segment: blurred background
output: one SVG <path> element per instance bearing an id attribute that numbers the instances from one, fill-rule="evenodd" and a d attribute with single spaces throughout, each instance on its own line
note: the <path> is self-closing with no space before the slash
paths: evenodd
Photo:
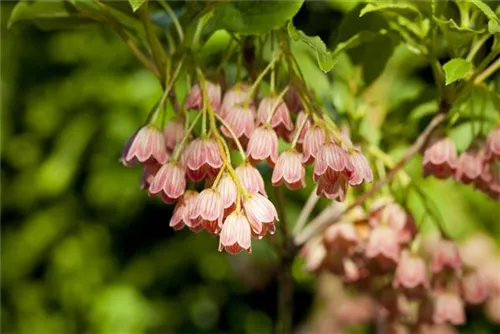
<path id="1" fill-rule="evenodd" d="M 272 331 L 276 310 L 275 253 L 265 241 L 253 241 L 253 254 L 228 255 L 217 251 L 218 240 L 205 233 L 196 234 L 186 230 L 175 233 L 167 226 L 173 207 L 151 198 L 139 189 L 141 169 L 123 167 L 118 161 L 123 144 L 142 122 L 160 95 L 160 88 L 156 79 L 135 60 L 125 45 L 113 31 L 95 25 L 73 30 L 42 31 L 31 25 L 18 25 L 7 31 L 6 24 L 15 2 L 1 2 L 1 15 L 1 144 L 1 311 L 2 333 L 105 333 L 230 332 L 267 333 Z M 376 132 L 387 131 L 385 147 L 397 157 L 406 145 L 405 139 L 414 136 L 418 129 L 407 129 L 403 121 L 410 110 L 431 98 L 430 70 L 408 52 L 398 50 L 370 95 L 386 101 L 371 101 L 389 116 Z M 499 240 L 500 210 L 497 204 L 469 187 L 450 182 L 422 179 L 418 159 L 407 170 L 434 199 L 438 209 L 456 238 L 460 239 L 478 229 Z M 343 15 L 344 5 L 307 3 L 297 17 L 297 26 L 312 35 L 319 34 L 326 41 Z M 315 278 L 304 272 L 299 258 L 293 269 L 297 280 L 295 318 L 297 325 L 314 312 Z M 299 49 L 304 55 L 301 62 L 319 95 L 330 101 L 339 91 L 314 64 L 314 58 Z M 299 192 L 289 196 L 290 221 L 299 212 L 307 192 Z M 486 333 L 493 329 L 479 313 L 463 331 L 470 333 L 471 327 Z M 422 206 L 410 199 L 408 205 L 414 209 L 417 218 L 424 220 Z M 467 128 L 454 136 L 464 140 L 461 149 L 466 146 Z M 377 136 L 371 128 L 367 135 Z M 338 98 L 334 104 L 339 111 Z"/>

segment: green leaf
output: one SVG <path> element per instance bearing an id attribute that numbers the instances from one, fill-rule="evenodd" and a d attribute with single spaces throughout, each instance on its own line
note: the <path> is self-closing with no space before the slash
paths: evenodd
<path id="1" fill-rule="evenodd" d="M 132 9 L 134 12 L 138 10 L 143 4 L 146 0 L 129 0 L 130 6 L 131 4 Z"/>
<path id="2" fill-rule="evenodd" d="M 306 44 L 316 52 L 319 66 L 325 73 L 329 72 L 335 65 L 337 61 L 337 57 L 343 52 L 349 49 L 356 47 L 365 42 L 372 40 L 380 34 L 369 31 L 362 31 L 356 34 L 345 41 L 338 43 L 333 51 L 329 51 L 320 37 L 316 36 L 310 37 L 300 30 L 297 30 L 291 21 L 290 22 L 287 27 L 290 38 L 295 41 L 300 41 Z"/>
<path id="3" fill-rule="evenodd" d="M 462 27 L 458 26 L 456 22 L 452 19 L 444 20 L 437 17 L 433 16 L 434 21 L 437 23 L 444 36 L 449 48 L 453 53 L 453 55 L 458 56 L 462 55 L 468 51 L 470 44 L 474 37 L 478 36 L 486 31 L 484 28 L 476 30 Z"/>
<path id="4" fill-rule="evenodd" d="M 245 1 L 223 2 L 216 7 L 211 22 L 214 26 L 214 29 L 225 29 L 232 32 L 250 35 L 261 34 L 280 27 L 295 16 L 303 4 L 303 0 L 283 1 L 272 1 L 252 0 L 250 1 Z"/>
<path id="5" fill-rule="evenodd" d="M 371 12 L 380 11 L 392 11 L 401 12 L 405 13 L 408 12 L 412 14 L 415 14 L 421 18 L 422 18 L 422 15 L 418 8 L 409 3 L 386 3 L 383 2 L 379 3 L 370 3 L 365 6 L 360 12 L 359 16 L 361 17 Z"/>
<path id="6" fill-rule="evenodd" d="M 467 74 L 473 67 L 472 63 L 464 59 L 460 58 L 455 58 L 447 62 L 443 67 L 445 73 L 445 77 L 446 85 L 448 85 L 458 80 L 465 78 Z"/>
<path id="7" fill-rule="evenodd" d="M 85 17 L 68 1 L 61 0 L 57 1 L 31 0 L 21 0 L 16 5 L 11 14 L 8 24 L 9 28 L 18 22 L 29 21 L 37 25 L 43 29 L 52 29 L 64 27 L 81 25 L 83 23 L 88 23 L 93 21 L 92 19 Z"/>

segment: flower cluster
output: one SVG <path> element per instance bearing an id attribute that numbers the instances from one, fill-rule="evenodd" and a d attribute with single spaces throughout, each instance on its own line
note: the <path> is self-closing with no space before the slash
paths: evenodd
<path id="1" fill-rule="evenodd" d="M 318 195 L 343 202 L 349 185 L 356 187 L 374 178 L 367 160 L 358 148 L 354 147 L 348 138 L 340 134 L 335 125 L 328 117 L 307 107 L 295 89 L 287 87 L 279 94 L 272 93 L 257 100 L 253 96 L 258 86 L 238 83 L 224 92 L 219 84 L 205 80 L 201 74 L 200 81 L 193 86 L 185 98 L 183 112 L 168 122 L 163 132 L 151 122 L 137 131 L 125 146 L 121 160 L 125 166 L 143 164 L 141 188 L 147 189 L 150 195 L 160 197 L 164 202 L 176 205 L 169 225 L 177 231 L 185 226 L 196 232 L 203 230 L 219 236 L 219 248 L 235 254 L 243 250 L 251 251 L 251 237 L 260 238 L 275 231 L 275 223 L 278 219 L 277 210 L 267 197 L 263 177 L 255 165 L 265 161 L 273 170 L 271 180 L 273 186 L 277 187 L 283 184 L 293 190 L 305 187 L 306 166 L 313 163 L 313 179 L 318 185 Z M 232 148 L 240 151 L 244 161 L 234 168 L 231 156 Z M 281 139 L 289 147 L 280 153 L 278 149 Z M 202 119 L 200 133 L 195 133 L 194 126 Z M 189 111 L 193 111 L 196 117 L 192 117 Z"/>
<path id="2" fill-rule="evenodd" d="M 338 276 L 344 284 L 363 294 L 373 297 L 374 308 L 370 319 L 384 323 L 387 328 L 384 332 L 402 331 L 414 332 L 438 325 L 459 325 L 465 323 L 465 305 L 498 304 L 499 268 L 500 258 L 492 256 L 482 262 L 474 258 L 475 253 L 461 255 L 467 250 L 461 251 L 456 243 L 443 237 L 431 238 L 424 238 L 418 234 L 413 217 L 410 212 L 391 200 L 380 199 L 373 203 L 372 211 L 366 213 L 361 209 L 352 212 L 340 221 L 330 226 L 323 234 L 311 240 L 303 247 L 302 254 L 306 260 L 306 268 L 312 272 L 330 272 Z M 499 316 L 497 311 L 492 317 Z M 483 266 L 487 261 L 489 266 Z"/>
<path id="3" fill-rule="evenodd" d="M 473 184 L 476 188 L 495 200 L 500 200 L 500 126 L 491 131 L 485 141 L 476 140 L 468 149 L 458 156 L 453 141 L 447 137 L 435 137 L 424 150 L 423 167 L 425 176 L 433 175 L 438 178 L 443 179 L 453 176 L 458 181 L 464 184 Z"/>

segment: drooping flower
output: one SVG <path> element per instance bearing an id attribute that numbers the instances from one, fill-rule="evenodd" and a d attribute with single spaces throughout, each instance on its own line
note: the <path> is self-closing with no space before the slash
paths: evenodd
<path id="1" fill-rule="evenodd" d="M 190 212 L 190 219 L 198 224 L 200 224 L 208 231 L 214 234 L 219 233 L 222 226 L 222 221 L 224 214 L 224 209 L 222 197 L 216 189 L 206 188 L 197 197 L 192 209 Z"/>
<path id="2" fill-rule="evenodd" d="M 337 252 L 348 253 L 354 250 L 358 246 L 361 241 L 354 225 L 350 223 L 346 222 L 340 222 L 332 225 L 325 230 L 323 240 L 327 248 Z"/>
<path id="3" fill-rule="evenodd" d="M 208 174 L 213 176 L 217 174 L 223 163 L 217 142 L 213 139 L 198 138 L 192 141 L 187 149 L 186 166 L 186 171 L 188 178 L 194 182 L 197 182 L 201 180 Z"/>
<path id="4" fill-rule="evenodd" d="M 243 146 L 247 146 L 246 145 L 256 127 L 255 120 L 255 110 L 253 106 L 249 105 L 248 107 L 244 106 L 235 106 L 225 114 L 225 122 L 227 125 L 233 132 L 235 137 L 240 141 Z M 233 138 L 232 134 L 225 126 L 221 126 L 221 130 L 224 136 L 232 140 Z"/>
<path id="5" fill-rule="evenodd" d="M 157 163 L 145 163 L 143 169 L 143 173 L 141 179 L 140 188 L 143 189 L 148 189 L 154 178 L 156 174 L 159 170 L 161 167 L 161 165 Z"/>
<path id="6" fill-rule="evenodd" d="M 422 297 L 429 286 L 429 284 L 426 272 L 426 266 L 424 261 L 421 257 L 411 254 L 407 249 L 401 253 L 401 258 L 396 269 L 393 284 L 394 287 L 403 290 L 407 296 L 415 298 Z"/>
<path id="7" fill-rule="evenodd" d="M 243 186 L 251 194 L 255 194 L 259 193 L 265 196 L 268 196 L 265 190 L 264 181 L 259 171 L 249 163 L 243 163 L 234 170 L 241 181 Z"/>
<path id="8" fill-rule="evenodd" d="M 348 185 L 347 177 L 343 173 L 330 170 L 327 170 L 325 174 L 319 177 L 315 177 L 315 175 L 313 175 L 314 180 L 318 182 L 317 195 L 324 197 L 328 199 L 334 199 L 342 203 L 345 199 L 346 194 Z"/>
<path id="9" fill-rule="evenodd" d="M 320 148 L 317 154 L 314 166 L 314 177 L 318 178 L 326 173 L 328 170 L 334 172 L 339 172 L 345 174 L 349 178 L 352 172 L 353 168 L 352 164 L 346 151 L 338 145 L 334 143 L 327 143 Z"/>
<path id="10" fill-rule="evenodd" d="M 222 101 L 221 107 L 219 113 L 221 117 L 226 118 L 236 107 L 240 107 L 244 105 L 247 101 L 249 92 L 249 87 L 242 83 L 238 83 L 231 88 L 226 92 Z M 253 100 L 249 99 L 249 107 L 255 109 L 254 105 Z"/>
<path id="11" fill-rule="evenodd" d="M 305 169 L 301 161 L 301 154 L 294 149 L 289 149 L 289 150 L 282 152 L 278 159 L 278 160 L 272 174 L 272 182 L 273 186 L 279 186 L 284 182 L 289 189 L 294 190 L 306 187 L 305 178 Z"/>
<path id="12" fill-rule="evenodd" d="M 229 173 L 224 173 L 219 182 L 217 186 L 217 189 L 220 194 L 221 195 L 224 209 L 227 210 L 231 209 L 236 203 L 238 194 L 237 190 L 236 185 Z"/>
<path id="13" fill-rule="evenodd" d="M 190 213 L 197 197 L 198 193 L 192 190 L 187 190 L 184 194 L 179 200 L 176 204 L 169 224 L 174 230 L 178 230 L 182 229 L 186 225 L 191 229 L 197 231 L 196 227 L 202 225 L 196 225 L 190 217 Z"/>
<path id="14" fill-rule="evenodd" d="M 397 232 L 398 240 L 401 244 L 405 244 L 413 240 L 418 231 L 412 214 L 406 210 L 397 203 L 389 203 L 372 214 L 369 221 L 372 226 L 376 226 L 383 222 L 387 223 L 389 225 Z"/>
<path id="15" fill-rule="evenodd" d="M 153 124 L 149 124 L 139 129 L 139 130 L 129 139 L 122 152 L 121 162 L 126 166 L 131 166 L 140 163 L 154 163 L 165 164 L 168 160 L 168 154 L 166 150 L 163 134 Z"/>
<path id="16" fill-rule="evenodd" d="M 490 288 L 489 283 L 486 277 L 479 271 L 472 271 L 467 273 L 463 276 L 461 281 L 462 285 L 463 297 L 467 303 L 476 305 L 484 302 L 489 296 L 490 292 Z"/>
<path id="17" fill-rule="evenodd" d="M 437 294 L 435 301 L 433 316 L 433 321 L 438 324 L 442 324 L 448 322 L 454 325 L 460 325 L 465 323 L 465 314 L 463 301 L 461 299 L 457 294 L 450 292 L 442 292 Z"/>
<path id="18" fill-rule="evenodd" d="M 181 117 L 169 121 L 164 131 L 165 145 L 167 150 L 172 152 L 175 148 L 177 143 L 184 137 L 184 119 Z"/>
<path id="19" fill-rule="evenodd" d="M 266 160 L 273 168 L 278 158 L 278 137 L 275 131 L 269 126 L 264 125 L 255 129 L 252 134 L 248 143 L 246 151 L 248 158 L 254 163 Z"/>
<path id="20" fill-rule="evenodd" d="M 396 231 L 387 225 L 380 225 L 372 230 L 366 247 L 365 254 L 367 258 L 375 260 L 380 267 L 384 268 L 394 268 L 399 261 L 400 251 L 400 247 L 397 236 Z"/>
<path id="21" fill-rule="evenodd" d="M 186 183 L 184 168 L 177 162 L 172 161 L 160 167 L 149 187 L 149 191 L 150 195 L 160 195 L 163 200 L 167 203 L 173 203 L 184 194 Z"/>
<path id="22" fill-rule="evenodd" d="M 196 83 L 191 89 L 186 98 L 185 105 L 187 109 L 201 110 L 203 107 L 203 93 L 199 83 Z M 206 81 L 205 85 L 207 97 L 210 102 L 210 105 L 214 111 L 218 111 L 220 109 L 221 101 L 221 85 L 207 81 Z"/>
<path id="23" fill-rule="evenodd" d="M 442 137 L 437 139 L 436 139 L 428 145 L 424 152 L 423 162 L 424 176 L 432 175 L 440 179 L 445 179 L 453 175 L 454 171 L 457 166 L 458 160 L 454 142 L 448 137 Z"/>
<path id="24" fill-rule="evenodd" d="M 277 101 L 277 97 L 269 96 L 262 99 L 259 105 L 257 112 L 257 121 L 259 125 L 267 123 L 269 116 L 273 113 L 270 123 L 271 127 L 276 131 L 279 136 L 285 139 L 288 139 L 288 135 L 293 129 L 293 123 L 290 117 L 290 114 L 287 106 L 282 99 L 278 100 Z"/>
<path id="25" fill-rule="evenodd" d="M 455 179 L 465 184 L 469 184 L 473 182 L 480 177 L 483 169 L 483 157 L 482 153 L 478 150 L 474 149 L 469 150 L 464 152 L 460 155 L 455 172 Z"/>
<path id="26" fill-rule="evenodd" d="M 251 230 L 249 222 L 245 215 L 241 212 L 234 211 L 224 221 L 220 235 L 219 244 L 219 251 L 225 250 L 231 254 L 237 254 L 243 249 L 250 253 L 251 251 Z"/>
<path id="27" fill-rule="evenodd" d="M 310 164 L 315 160 L 317 154 L 320 149 L 326 142 L 326 134 L 324 130 L 320 125 L 314 124 L 309 129 L 304 136 L 303 145 L 303 163 Z"/>
<path id="28" fill-rule="evenodd" d="M 364 181 L 369 182 L 373 182 L 373 173 L 365 156 L 364 156 L 359 150 L 355 149 L 349 152 L 348 156 L 350 160 L 350 164 L 352 167 L 352 171 L 349 177 L 348 181 L 351 186 L 355 186 L 359 185 Z"/>
<path id="29" fill-rule="evenodd" d="M 496 159 L 500 159 L 500 127 L 496 127 L 496 128 L 490 131 L 487 137 L 486 142 L 486 159 L 491 160 Z"/>
<path id="30" fill-rule="evenodd" d="M 274 224 L 274 222 L 278 220 L 278 215 L 276 209 L 270 200 L 260 194 L 256 193 L 257 194 L 252 194 L 244 200 L 243 205 L 244 209 L 254 233 L 260 235 L 263 229 L 263 224 Z"/>
<path id="31" fill-rule="evenodd" d="M 431 269 L 433 273 L 437 273 L 442 271 L 446 269 L 455 270 L 459 269 L 462 263 L 457 245 L 452 240 L 441 239 L 437 244 L 431 259 Z"/>

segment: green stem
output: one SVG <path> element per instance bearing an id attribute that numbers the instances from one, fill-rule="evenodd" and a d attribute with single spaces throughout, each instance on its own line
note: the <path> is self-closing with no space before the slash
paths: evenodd
<path id="1" fill-rule="evenodd" d="M 500 58 L 499 58 L 494 62 L 480 74 L 475 78 L 474 83 L 475 85 L 479 84 L 489 77 L 490 76 L 496 71 L 500 68 Z"/>
<path id="2" fill-rule="evenodd" d="M 178 18 L 177 17 L 172 9 L 165 0 L 160 0 L 159 2 L 160 4 L 168 14 L 171 18 L 177 31 L 177 33 L 179 37 L 180 42 L 182 42 L 184 38 L 184 35 L 182 27 L 179 22 Z"/>
<path id="3" fill-rule="evenodd" d="M 249 105 L 251 100 L 254 96 L 259 84 L 265 76 L 273 66 L 275 62 L 279 59 L 280 55 L 280 53 L 273 57 L 273 58 L 263 71 L 260 74 L 255 81 L 250 90 L 244 105 L 248 108 Z"/>
<path id="4" fill-rule="evenodd" d="M 139 9 L 139 15 L 144 26 L 149 46 L 150 46 L 154 61 L 160 73 L 160 79 L 162 83 L 165 83 L 165 76 L 162 70 L 164 67 L 165 52 L 155 32 L 149 16 L 148 3 L 146 0 L 143 5 Z"/>
<path id="5" fill-rule="evenodd" d="M 268 115 L 268 117 L 266 121 L 266 123 L 270 123 L 280 103 L 284 103 L 282 100 L 284 96 L 288 91 L 290 87 L 288 86 L 286 86 L 276 99 L 276 101 L 272 107 Z"/>
<path id="6" fill-rule="evenodd" d="M 185 132 L 184 136 L 181 141 L 178 145 L 172 159 L 173 161 L 177 161 L 182 151 L 182 149 L 194 128 L 201 116 L 201 113 L 199 113 L 190 125 L 188 129 Z"/>
<path id="7" fill-rule="evenodd" d="M 487 34 L 482 37 L 476 42 L 475 42 L 466 58 L 469 62 L 472 62 L 477 53 L 481 48 L 486 41 L 492 36 L 488 34 Z"/>

